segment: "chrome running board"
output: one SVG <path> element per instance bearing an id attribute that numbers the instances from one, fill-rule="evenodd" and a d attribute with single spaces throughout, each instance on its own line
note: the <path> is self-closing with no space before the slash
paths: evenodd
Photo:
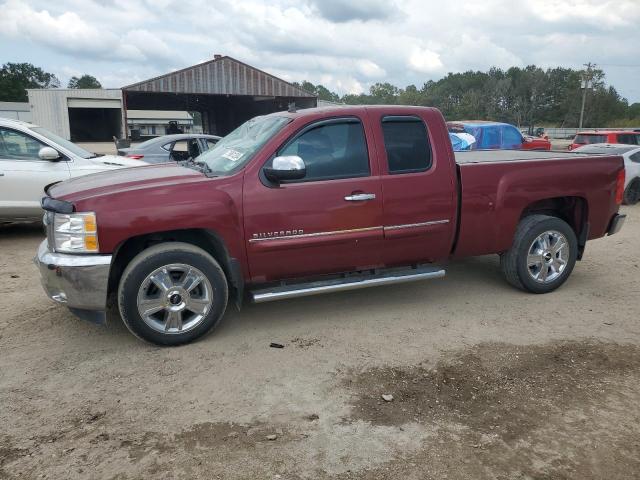
<path id="1" fill-rule="evenodd" d="M 253 302 L 260 303 L 284 299 L 300 297 L 377 286 L 403 283 L 444 277 L 445 271 L 437 267 L 427 266 L 422 266 L 417 268 L 383 271 L 376 274 L 356 274 L 343 277 L 302 283 L 286 284 L 254 290 L 250 292 Z"/>

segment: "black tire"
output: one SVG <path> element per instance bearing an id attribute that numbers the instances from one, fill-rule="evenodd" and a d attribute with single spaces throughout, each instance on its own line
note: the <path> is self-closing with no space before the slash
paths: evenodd
<path id="1" fill-rule="evenodd" d="M 551 292 L 561 286 L 571 274 L 576 262 L 578 247 L 576 235 L 572 228 L 564 221 L 556 217 L 545 215 L 532 215 L 522 219 L 516 230 L 512 247 L 500 257 L 501 268 L 508 283 L 521 290 L 533 293 L 540 294 Z M 529 251 L 534 241 L 545 232 L 558 232 L 566 238 L 569 250 L 568 257 L 564 268 L 556 278 L 543 283 L 533 278 L 528 263 Z"/>
<path id="2" fill-rule="evenodd" d="M 629 184 L 625 190 L 623 200 L 624 205 L 633 205 L 637 204 L 640 200 L 640 179 L 636 178 Z"/>
<path id="3" fill-rule="evenodd" d="M 224 314 L 228 300 L 228 284 L 224 273 L 218 262 L 208 253 L 200 248 L 187 243 L 171 242 L 156 245 L 146 249 L 133 258 L 124 271 L 119 283 L 118 294 L 118 306 L 124 323 L 130 331 L 140 339 L 159 345 L 178 345 L 188 343 L 202 336 L 218 325 Z M 212 301 L 206 314 L 188 331 L 162 332 L 158 331 L 145 322 L 139 312 L 137 302 L 139 292 L 146 278 L 157 269 L 173 264 L 180 264 L 197 269 L 208 280 L 209 294 Z"/>

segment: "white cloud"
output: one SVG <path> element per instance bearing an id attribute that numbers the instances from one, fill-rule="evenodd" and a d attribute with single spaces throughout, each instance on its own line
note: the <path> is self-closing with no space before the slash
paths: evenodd
<path id="1" fill-rule="evenodd" d="M 409 58 L 409 67 L 416 71 L 423 73 L 432 73 L 440 71 L 442 69 L 443 65 L 439 54 L 433 51 L 415 47 Z"/>
<path id="2" fill-rule="evenodd" d="M 357 71 L 367 78 L 376 79 L 382 78 L 386 75 L 386 71 L 374 62 L 366 59 L 356 60 L 355 64 Z"/>
<path id="3" fill-rule="evenodd" d="M 388 81 L 401 87 L 411 84 L 421 85 L 448 72 L 532 64 L 580 68 L 585 61 L 615 65 L 638 65 L 635 46 L 640 44 L 640 0 L 471 0 L 444 3 L 440 0 L 361 0 L 354 2 L 331 0 L 208 0 L 57 0 L 0 0 L 0 57 L 16 61 L 16 51 L 22 51 L 21 61 L 29 61 L 49 71 L 60 72 L 66 66 L 95 76 L 109 86 L 120 86 L 196 63 L 217 53 L 226 54 L 292 81 L 310 80 L 342 93 L 366 91 L 375 82 Z M 640 69 L 632 66 L 616 72 L 616 87 L 640 100 L 636 82 Z"/>
<path id="4" fill-rule="evenodd" d="M 98 25 L 98 21 L 88 22 L 74 11 L 66 11 L 57 15 L 50 13 L 47 9 L 37 10 L 18 0 L 9 0 L 1 7 L 0 28 L 4 35 L 17 40 L 25 40 L 73 55 L 86 56 L 90 55 L 112 60 L 143 61 L 153 58 L 170 58 L 173 53 L 162 40 L 152 33 L 144 29 L 120 31 L 116 28 L 110 29 L 108 24 Z"/>

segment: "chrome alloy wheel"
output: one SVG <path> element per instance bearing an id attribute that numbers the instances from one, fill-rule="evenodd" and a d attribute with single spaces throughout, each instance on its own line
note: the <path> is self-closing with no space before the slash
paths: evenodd
<path id="1" fill-rule="evenodd" d="M 183 333 L 193 329 L 201 323 L 211 309 L 213 301 L 213 292 L 210 282 L 202 272 L 193 266 L 182 264 L 169 264 L 155 270 L 145 278 L 138 290 L 137 301 L 138 312 L 145 323 L 155 330 L 164 334 L 172 334 Z"/>
<path id="2" fill-rule="evenodd" d="M 529 249 L 527 259 L 528 272 L 535 281 L 542 283 L 550 283 L 557 279 L 562 273 L 566 267 L 570 256 L 570 249 L 568 240 L 563 234 L 557 231 L 547 231 L 537 237 L 532 243 Z"/>

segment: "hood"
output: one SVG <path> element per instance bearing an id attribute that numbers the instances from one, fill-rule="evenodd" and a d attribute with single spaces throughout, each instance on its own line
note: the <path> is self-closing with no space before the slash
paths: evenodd
<path id="1" fill-rule="evenodd" d="M 47 193 L 54 198 L 75 201 L 95 196 L 105 195 L 125 191 L 170 185 L 205 178 L 204 173 L 172 163 L 164 164 L 149 165 L 137 168 L 119 168 L 74 178 L 54 185 L 47 189 Z"/>

